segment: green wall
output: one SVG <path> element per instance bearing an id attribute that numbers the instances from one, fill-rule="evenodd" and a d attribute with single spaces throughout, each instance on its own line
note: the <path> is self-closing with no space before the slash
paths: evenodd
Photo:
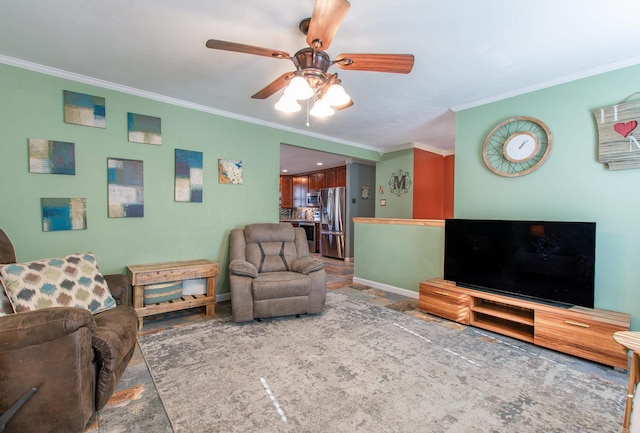
<path id="1" fill-rule="evenodd" d="M 58 256 L 76 252 L 93 251 L 104 273 L 122 273 L 127 264 L 206 258 L 218 262 L 221 270 L 217 289 L 218 293 L 227 292 L 228 235 L 231 229 L 255 222 L 278 222 L 279 145 L 285 143 L 343 154 L 351 157 L 374 161 L 379 159 L 378 153 L 333 142 L 218 116 L 208 113 L 0 64 L 0 119 L 0 169 L 2 209 L 0 224 L 14 242 L 19 261 Z M 144 160 L 144 218 L 107 218 L 107 161 L 108 157 Z M 76 175 L 33 174 L 28 171 L 28 137 L 75 142 Z M 204 152 L 204 198 L 202 203 L 174 203 L 174 153 L 176 148 Z M 87 230 L 42 232 L 41 197 L 85 197 L 87 202 Z M 103 129 L 63 123 L 63 89 L 106 97 L 107 127 Z M 162 118 L 162 146 L 127 142 L 127 111 Z M 241 186 L 219 184 L 217 177 L 217 158 L 243 160 L 244 182 Z"/>
<path id="2" fill-rule="evenodd" d="M 414 225 L 365 223 L 355 223 L 355 249 L 354 276 L 363 279 L 410 291 L 419 292 L 419 282 L 428 279 L 442 277 L 443 271 L 444 231 L 442 227 Z"/>
<path id="3" fill-rule="evenodd" d="M 640 202 L 636 193 L 640 177 L 640 170 L 611 171 L 597 160 L 598 134 L 592 110 L 616 104 L 637 91 L 640 66 L 634 66 L 515 97 L 456 113 L 455 218 L 485 218 L 590 221 L 597 222 L 595 307 L 625 312 L 632 314 L 632 329 L 640 329 L 640 303 L 638 299 L 640 283 L 640 267 L 637 260 L 640 243 Z M 520 178 L 505 178 L 490 172 L 484 164 L 481 152 L 483 141 L 492 128 L 503 120 L 518 115 L 533 116 L 545 122 L 552 132 L 554 140 L 552 151 L 546 163 L 536 171 Z"/>
<path id="4" fill-rule="evenodd" d="M 391 193 L 389 182 L 393 173 L 402 170 L 409 173 L 412 183 L 414 178 L 414 153 L 413 149 L 403 150 L 384 154 L 381 161 L 377 163 L 376 170 L 376 179 L 375 198 L 376 202 L 375 213 L 376 218 L 412 218 L 413 214 L 413 186 L 409 187 L 408 192 L 399 196 L 395 194 Z M 386 206 L 380 206 L 380 199 L 386 199 Z M 383 194 L 380 194 L 379 189 L 381 185 L 383 189 Z"/>

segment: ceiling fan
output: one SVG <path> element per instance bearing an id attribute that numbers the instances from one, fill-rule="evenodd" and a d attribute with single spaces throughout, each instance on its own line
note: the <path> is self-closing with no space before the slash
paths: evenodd
<path id="1" fill-rule="evenodd" d="M 255 99 L 266 99 L 282 89 L 286 90 L 275 108 L 284 111 L 299 111 L 301 108 L 297 101 L 316 97 L 316 102 L 310 113 L 318 117 L 322 117 L 333 114 L 333 109 L 344 109 L 352 106 L 353 102 L 343 89 L 337 73 L 328 73 L 328 69 L 335 64 L 339 69 L 408 74 L 412 71 L 414 56 L 410 54 L 339 54 L 334 61 L 324 50 L 328 49 L 350 6 L 348 0 L 316 0 L 311 17 L 300 21 L 299 28 L 306 36 L 306 41 L 309 46 L 298 51 L 293 56 L 283 51 L 232 42 L 210 39 L 205 44 L 209 48 L 258 55 L 280 59 L 292 60 L 296 70 L 291 72 L 286 72 L 251 97 Z"/>

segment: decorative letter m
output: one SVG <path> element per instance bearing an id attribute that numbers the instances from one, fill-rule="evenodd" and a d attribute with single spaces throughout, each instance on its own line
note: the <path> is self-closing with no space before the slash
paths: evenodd
<path id="1" fill-rule="evenodd" d="M 403 174 L 401 176 L 395 175 L 393 179 L 393 185 L 392 189 L 395 190 L 402 190 L 400 191 L 406 190 L 406 176 L 407 175 Z"/>

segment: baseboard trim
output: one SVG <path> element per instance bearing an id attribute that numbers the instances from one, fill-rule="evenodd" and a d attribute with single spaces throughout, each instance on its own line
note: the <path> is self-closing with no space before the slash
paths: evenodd
<path id="1" fill-rule="evenodd" d="M 353 277 L 353 282 L 392 293 L 397 294 L 411 298 L 418 299 L 419 297 L 419 293 L 405 289 L 381 283 L 378 282 L 357 277 Z M 227 293 L 217 294 L 216 297 L 216 302 L 222 302 L 230 300 L 230 294 L 228 291 Z"/>
<path id="2" fill-rule="evenodd" d="M 373 281 L 353 276 L 353 282 L 355 283 L 364 285 L 381 290 L 392 293 L 397 294 L 411 298 L 418 299 L 419 297 L 419 292 L 405 289 Z"/>

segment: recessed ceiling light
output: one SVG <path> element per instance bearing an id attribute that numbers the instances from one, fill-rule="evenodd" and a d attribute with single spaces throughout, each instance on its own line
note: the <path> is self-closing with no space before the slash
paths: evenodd
<path id="1" fill-rule="evenodd" d="M 282 171 L 283 173 L 287 173 L 289 171 L 287 169 L 283 169 Z"/>
<path id="2" fill-rule="evenodd" d="M 324 164 L 322 162 L 318 162 L 316 163 L 318 166 L 322 166 Z"/>

